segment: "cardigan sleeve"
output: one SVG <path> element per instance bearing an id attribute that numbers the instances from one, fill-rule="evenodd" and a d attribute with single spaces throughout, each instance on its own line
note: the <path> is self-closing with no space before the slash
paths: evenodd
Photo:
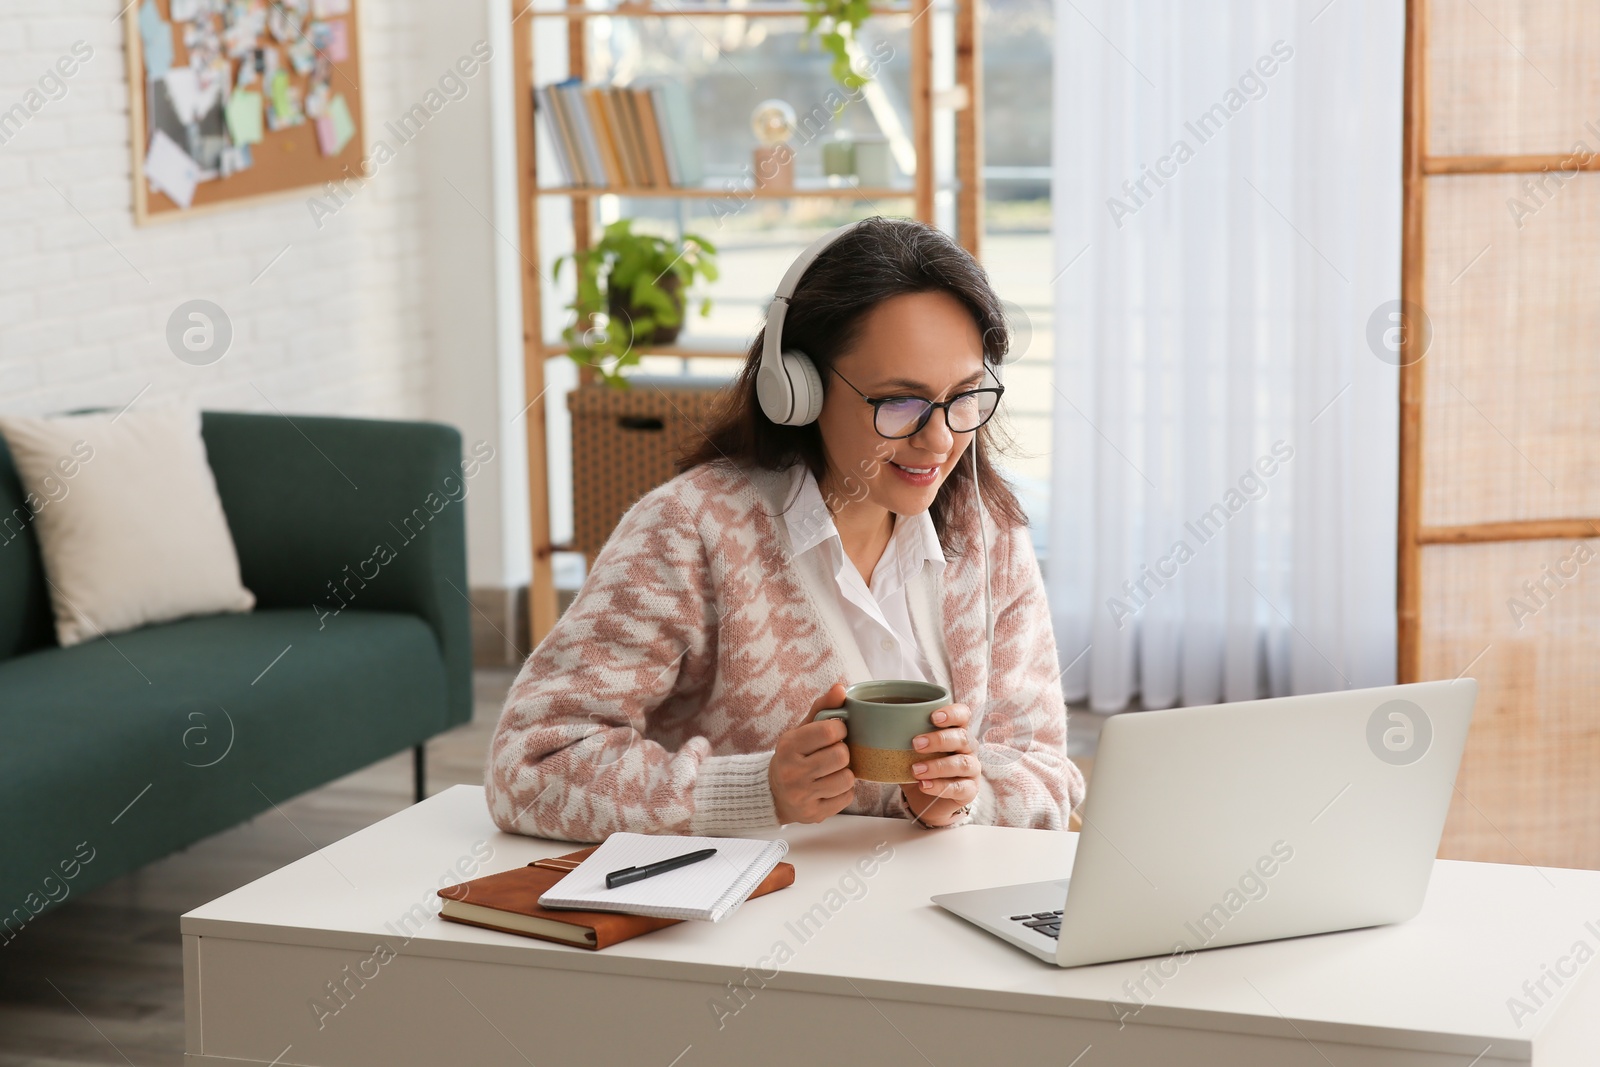
<path id="1" fill-rule="evenodd" d="M 508 695 L 489 752 L 485 789 L 492 817 L 501 830 L 570 841 L 601 841 L 611 832 L 724 835 L 779 826 L 767 774 L 771 751 L 712 756 L 710 740 L 695 735 L 673 752 L 645 735 L 646 717 L 674 693 L 680 675 L 703 672 L 714 649 L 716 618 L 704 545 L 689 510 L 664 486 L 633 504 L 601 550 L 574 601 L 524 663 Z"/>

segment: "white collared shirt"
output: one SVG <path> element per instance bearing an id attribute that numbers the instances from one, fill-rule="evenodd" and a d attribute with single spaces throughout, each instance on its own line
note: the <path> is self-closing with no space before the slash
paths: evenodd
<path id="1" fill-rule="evenodd" d="M 926 510 L 913 516 L 896 515 L 890 541 L 874 568 L 869 585 L 844 551 L 841 539 L 815 478 L 803 461 L 792 468 L 790 486 L 784 501 L 793 503 L 784 514 L 795 557 L 815 549 L 829 553 L 841 608 L 872 678 L 896 678 L 938 681 L 913 632 L 906 588 L 925 565 L 939 574 L 947 564 L 932 518 Z"/>

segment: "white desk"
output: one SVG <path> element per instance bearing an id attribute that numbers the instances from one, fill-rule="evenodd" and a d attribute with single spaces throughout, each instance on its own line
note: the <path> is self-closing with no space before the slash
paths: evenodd
<path id="1" fill-rule="evenodd" d="M 1007 1063 L 1093 1066 L 1158 1064 L 1405 1065 L 1595 1064 L 1600 1055 L 1600 963 L 1586 962 L 1516 1025 L 1507 1002 L 1561 962 L 1579 942 L 1600 951 L 1600 872 L 1439 861 L 1422 914 L 1406 924 L 1195 953 L 1120 1029 L 1116 1016 L 1139 1005 L 1123 988 L 1151 960 L 1058 970 L 929 904 L 930 893 L 1058 877 L 1071 868 L 1076 834 L 981 826 L 929 832 L 895 820 L 843 816 L 783 829 L 798 876 L 793 887 L 747 902 L 723 924 L 689 922 L 596 952 L 441 921 L 432 889 L 493 849 L 476 874 L 504 870 L 578 846 L 497 833 L 479 788 L 453 788 L 183 916 L 187 1041 L 191 1063 L 346 1065 L 617 1064 L 687 1067 L 715 1064 L 893 1065 Z M 864 879 L 853 865 L 877 847 L 888 856 Z M 780 968 L 770 956 L 781 942 L 791 955 Z"/>

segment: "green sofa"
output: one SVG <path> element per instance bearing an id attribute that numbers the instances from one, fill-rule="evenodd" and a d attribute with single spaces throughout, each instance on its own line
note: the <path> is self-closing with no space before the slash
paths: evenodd
<path id="1" fill-rule="evenodd" d="M 55 641 L 47 582 L 12 457 L 0 438 L 0 947 L 47 908 L 359 768 L 411 748 L 416 753 L 417 791 L 422 794 L 421 743 L 471 717 L 471 660 L 463 515 L 466 486 L 459 433 L 446 426 L 423 423 L 207 412 L 202 433 L 247 586 L 258 599 L 253 612 L 183 619 L 60 648 Z"/>

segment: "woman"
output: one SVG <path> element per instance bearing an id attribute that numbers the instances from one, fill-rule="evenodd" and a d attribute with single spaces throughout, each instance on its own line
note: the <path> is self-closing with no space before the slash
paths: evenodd
<path id="1" fill-rule="evenodd" d="M 726 404 L 696 451 L 678 461 L 680 473 L 633 504 L 603 548 L 573 602 L 526 661 L 512 687 L 491 745 L 486 788 L 492 816 L 503 830 L 573 841 L 599 841 L 612 831 L 726 835 L 847 813 L 910 818 L 931 829 L 969 822 L 1062 829 L 1085 791 L 1082 776 L 1066 757 L 1066 721 L 1053 631 L 1025 513 L 988 458 L 1008 335 L 1000 301 L 973 257 L 932 226 L 904 218 L 872 217 L 839 234 L 803 271 L 779 325 L 782 348 L 806 352 L 822 380 L 821 411 L 809 425 L 781 425 L 763 412 L 756 381 L 766 330 L 757 336 Z M 931 715 L 913 785 L 856 781 L 849 769 L 843 722 L 813 716 L 843 703 L 845 684 L 874 677 L 917 678 L 946 684 L 956 701 Z M 985 667 L 985 569 L 971 461 L 960 462 L 978 434 L 984 437 L 975 461 L 987 525 L 994 636 Z"/>

